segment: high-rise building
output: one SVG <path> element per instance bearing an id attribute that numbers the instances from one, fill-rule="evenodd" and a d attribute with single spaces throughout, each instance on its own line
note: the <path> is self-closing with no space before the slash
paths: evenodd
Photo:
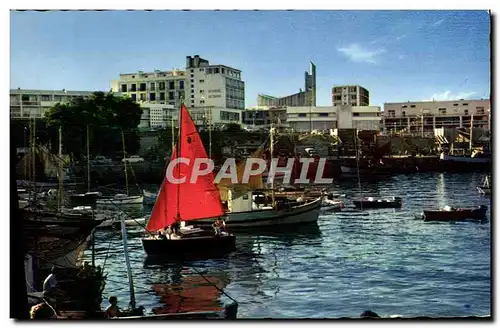
<path id="1" fill-rule="evenodd" d="M 232 109 L 245 109 L 245 83 L 241 79 L 241 71 L 224 65 L 210 65 L 209 61 L 195 55 L 194 57 L 186 56 L 186 103 L 190 108 L 201 107 L 218 107 Z"/>
<path id="2" fill-rule="evenodd" d="M 300 92 L 298 93 L 283 97 L 275 97 L 267 95 L 261 94 L 258 95 L 257 104 L 259 106 L 310 106 L 316 106 L 316 67 L 314 63 L 310 62 L 310 72 L 305 71 L 305 91 L 300 90 Z"/>
<path id="3" fill-rule="evenodd" d="M 368 90 L 361 86 L 357 85 L 345 85 L 341 86 L 334 86 L 332 89 L 332 102 L 333 106 L 349 105 L 354 106 L 369 106 L 369 94 Z"/>

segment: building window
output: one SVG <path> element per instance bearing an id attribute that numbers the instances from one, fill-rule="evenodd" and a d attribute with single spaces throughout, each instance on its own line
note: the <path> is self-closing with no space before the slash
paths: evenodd
<path id="1" fill-rule="evenodd" d="M 62 97 L 59 95 L 54 95 L 54 100 L 55 102 L 59 102 L 62 101 Z M 24 95 L 22 97 L 23 102 L 24 101 L 28 101 L 29 99 L 29 97 Z"/>
<path id="2" fill-rule="evenodd" d="M 174 100 L 174 96 L 175 98 L 174 93 L 175 92 L 169 92 L 169 96 L 168 94 L 169 100 Z"/>
<path id="3" fill-rule="evenodd" d="M 146 91 L 146 83 L 140 83 L 140 88 L 139 86 L 140 91 Z"/>
<path id="4" fill-rule="evenodd" d="M 407 108 L 407 105 L 403 105 L 402 108 Z"/>
<path id="5" fill-rule="evenodd" d="M 194 95 L 191 95 L 192 100 L 194 97 Z"/>
<path id="6" fill-rule="evenodd" d="M 140 101 L 145 101 L 146 99 L 146 94 L 145 93 L 141 93 L 140 96 Z"/>
<path id="7" fill-rule="evenodd" d="M 464 103 L 461 105 L 465 106 L 468 106 L 468 103 Z"/>
<path id="8" fill-rule="evenodd" d="M 465 108 L 464 113 L 465 115 L 469 115 L 467 108 L 466 110 Z"/>
<path id="9" fill-rule="evenodd" d="M 155 90 L 155 84 L 156 83 L 152 82 L 150 84 L 150 90 Z"/>
<path id="10" fill-rule="evenodd" d="M 135 75 L 132 75 L 132 78 L 135 78 Z"/>
<path id="11" fill-rule="evenodd" d="M 402 111 L 402 117 L 406 117 L 406 111 Z"/>
<path id="12" fill-rule="evenodd" d="M 477 114 L 482 115 L 484 115 L 484 107 L 476 107 L 476 110 Z"/>
<path id="13" fill-rule="evenodd" d="M 190 80 L 191 84 L 194 84 L 194 79 L 192 79 Z"/>
<path id="14" fill-rule="evenodd" d="M 165 82 L 159 82 L 159 90 L 165 90 Z"/>
<path id="15" fill-rule="evenodd" d="M 410 105 L 411 108 L 415 108 L 417 106 L 415 105 Z"/>
<path id="16" fill-rule="evenodd" d="M 200 94 L 204 94 L 204 90 L 200 90 Z"/>
<path id="17" fill-rule="evenodd" d="M 131 84 L 130 87 L 130 91 L 134 92 L 137 91 L 136 88 L 136 84 Z"/>
<path id="18" fill-rule="evenodd" d="M 49 101 L 50 100 L 50 96 L 48 95 L 42 95 L 41 97 L 41 101 Z"/>
<path id="19" fill-rule="evenodd" d="M 204 100 L 200 100 L 200 104 L 204 104 L 206 102 Z"/>
<path id="20" fill-rule="evenodd" d="M 136 100 L 136 94 L 131 94 L 130 96 L 131 100 L 135 102 Z"/>
<path id="21" fill-rule="evenodd" d="M 190 77 L 193 78 L 194 78 L 194 74 L 190 74 Z"/>
<path id="22" fill-rule="evenodd" d="M 191 69 L 190 72 L 193 73 L 194 71 L 194 69 Z"/>
<path id="23" fill-rule="evenodd" d="M 354 117 L 356 117 L 360 116 L 360 113 L 352 113 L 353 118 Z"/>
<path id="24" fill-rule="evenodd" d="M 204 83 L 204 80 L 202 79 L 198 81 L 201 83 Z"/>
<path id="25" fill-rule="evenodd" d="M 156 99 L 155 100 L 156 94 L 154 93 L 150 93 L 149 98 L 150 101 L 155 101 Z"/>
<path id="26" fill-rule="evenodd" d="M 165 100 L 165 92 L 160 92 L 160 100 L 163 101 Z"/>
<path id="27" fill-rule="evenodd" d="M 453 104 L 453 106 L 458 106 L 457 102 L 456 104 Z"/>
<path id="28" fill-rule="evenodd" d="M 127 92 L 127 85 L 126 84 L 122 84 L 121 87 L 121 92 Z"/>
<path id="29" fill-rule="evenodd" d="M 438 110 L 440 115 L 446 115 L 446 108 L 439 108 L 439 110 Z"/>
<path id="30" fill-rule="evenodd" d="M 319 113 L 319 117 L 328 117 L 329 115 L 329 113 Z"/>
<path id="31" fill-rule="evenodd" d="M 221 68 L 221 73 L 224 74 L 225 74 L 225 69 L 223 68 Z"/>
<path id="32" fill-rule="evenodd" d="M 356 98 L 356 95 L 351 95 L 351 100 L 356 100 L 357 96 Z"/>
<path id="33" fill-rule="evenodd" d="M 181 80 L 179 82 L 179 89 L 183 90 L 184 88 L 184 82 L 185 81 Z"/>
<path id="34" fill-rule="evenodd" d="M 304 113 L 300 113 L 299 112 L 298 117 L 306 117 L 306 114 Z"/>
<path id="35" fill-rule="evenodd" d="M 214 72 L 215 74 L 219 74 L 220 72 L 220 70 L 217 66 L 215 69 L 214 67 Z"/>
<path id="36" fill-rule="evenodd" d="M 200 68 L 199 71 L 202 72 L 205 70 L 202 68 Z"/>

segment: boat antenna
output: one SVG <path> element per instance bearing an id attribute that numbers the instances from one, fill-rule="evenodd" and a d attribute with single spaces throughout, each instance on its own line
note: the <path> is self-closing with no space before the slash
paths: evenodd
<path id="1" fill-rule="evenodd" d="M 124 132 L 122 129 L 121 134 L 122 140 L 123 156 L 125 179 L 126 185 L 126 189 L 127 197 L 129 194 L 128 180 L 127 165 L 126 154 L 125 143 Z"/>
<path id="2" fill-rule="evenodd" d="M 89 139 L 90 141 L 89 134 L 89 125 L 87 122 L 86 129 L 86 139 L 87 157 L 87 191 L 90 192 L 90 183 L 91 185 L 90 179 L 91 181 L 90 172 L 90 144 Z"/>
<path id="3" fill-rule="evenodd" d="M 63 174 L 62 165 L 62 126 L 60 125 L 58 130 L 59 138 L 59 147 L 58 151 L 59 159 L 58 164 L 59 162 L 58 169 L 58 211 L 62 210 L 63 201 L 63 197 L 62 192 L 63 194 L 63 188 L 62 183 L 63 185 L 62 172 Z"/>
<path id="4" fill-rule="evenodd" d="M 356 128 L 355 133 L 355 139 L 354 137 L 355 142 L 356 158 L 357 169 L 358 185 L 360 201 L 360 206 L 361 212 L 363 209 L 362 192 L 360 174 L 360 169 L 359 164 L 360 160 L 359 147 L 357 130 Z"/>
<path id="5" fill-rule="evenodd" d="M 273 126 L 271 121 L 270 128 L 270 167 L 272 167 L 273 155 Z M 272 205 L 274 209 L 275 207 L 275 203 L 274 184 L 274 176 L 272 176 L 271 183 L 271 189 Z"/>

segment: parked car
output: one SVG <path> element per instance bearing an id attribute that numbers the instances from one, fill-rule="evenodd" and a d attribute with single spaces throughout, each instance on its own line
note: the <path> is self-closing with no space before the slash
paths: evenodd
<path id="1" fill-rule="evenodd" d="M 122 162 L 133 163 L 145 162 L 144 158 L 140 157 L 136 155 L 134 155 L 127 158 L 122 159 Z"/>
<path id="2" fill-rule="evenodd" d="M 92 164 L 112 164 L 112 159 L 108 158 L 104 156 L 95 156 L 91 161 Z"/>

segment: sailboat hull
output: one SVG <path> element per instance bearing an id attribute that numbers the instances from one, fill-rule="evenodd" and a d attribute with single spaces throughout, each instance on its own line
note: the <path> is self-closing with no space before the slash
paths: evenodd
<path id="1" fill-rule="evenodd" d="M 215 236 L 215 235 L 195 237 L 189 237 L 177 239 L 142 239 L 143 248 L 147 255 L 180 257 L 194 255 L 226 254 L 235 250 L 236 246 L 236 239 L 234 235 L 229 234 L 224 236 Z"/>
<path id="2" fill-rule="evenodd" d="M 317 222 L 321 206 L 321 198 L 318 199 L 300 206 L 296 206 L 291 209 L 276 210 L 272 209 L 266 210 L 258 210 L 239 212 L 232 212 L 227 214 L 226 224 L 230 230 L 239 229 L 261 227 L 268 227 L 288 225 L 311 223 Z M 213 223 L 213 220 L 199 220 L 196 224 L 202 224 L 207 225 Z"/>

